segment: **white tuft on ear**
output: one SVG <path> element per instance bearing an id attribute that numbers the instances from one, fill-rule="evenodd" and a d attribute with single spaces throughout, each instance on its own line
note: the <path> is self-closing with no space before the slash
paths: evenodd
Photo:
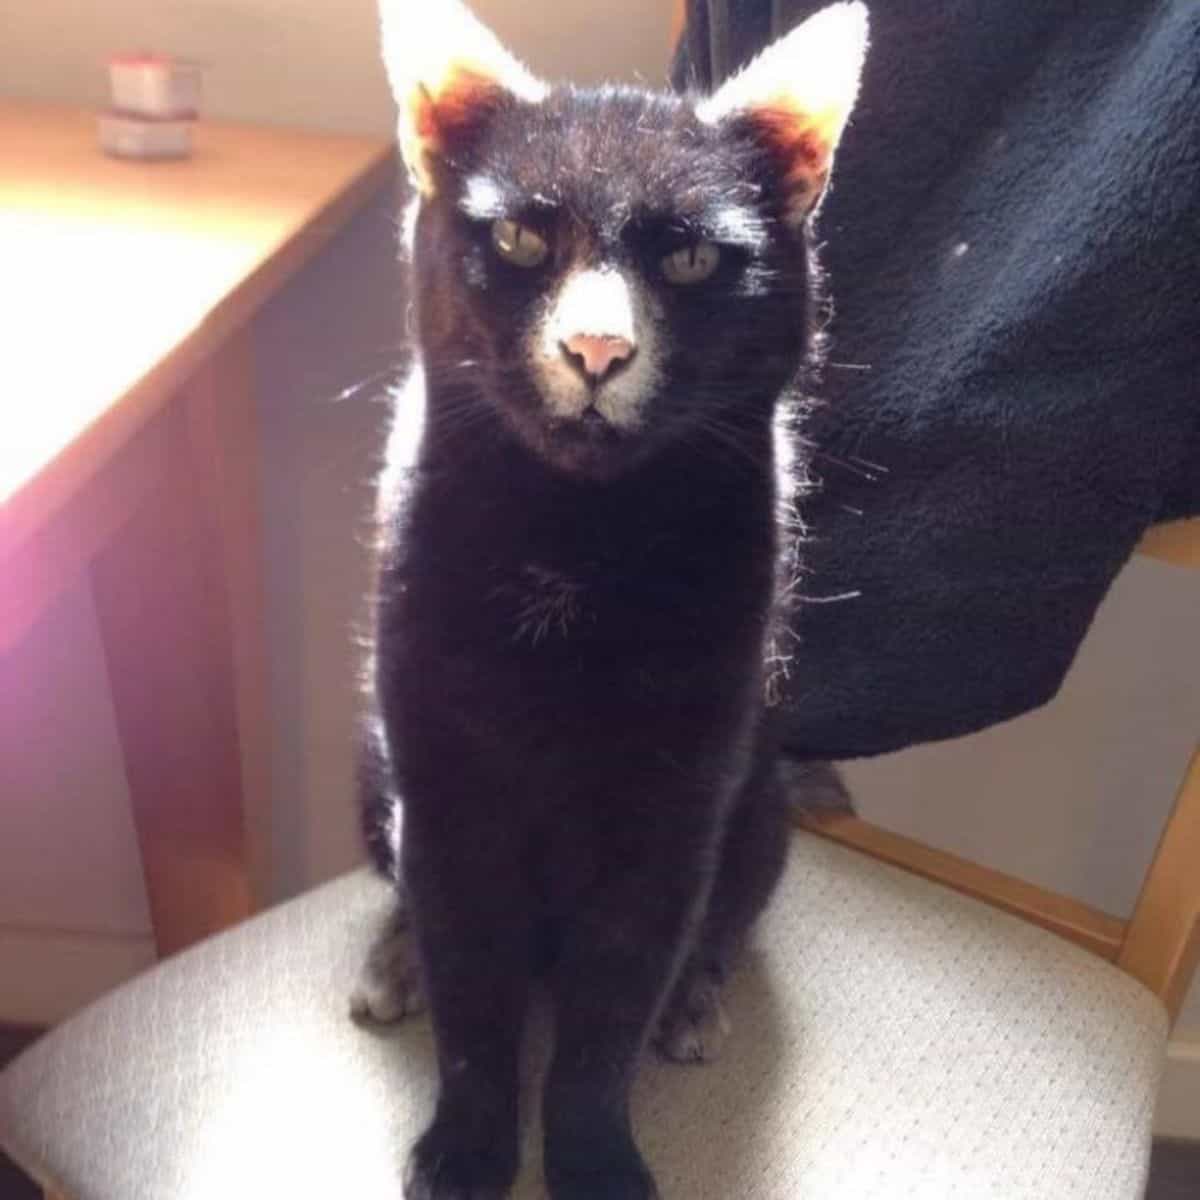
<path id="1" fill-rule="evenodd" d="M 498 39 L 457 0 L 429 0 L 418 6 L 410 0 L 380 0 L 383 56 L 399 112 L 399 140 L 402 153 L 417 188 L 426 196 L 434 194 L 436 160 L 450 152 L 456 139 L 469 135 L 506 98 L 536 103 L 543 99 L 548 89 L 502 46 Z"/>
<path id="2" fill-rule="evenodd" d="M 824 8 L 770 46 L 696 108 L 699 118 L 713 124 L 734 116 L 747 117 L 780 162 L 787 191 L 789 218 L 800 223 L 815 207 L 827 186 L 833 155 L 856 100 L 868 42 L 868 15 L 865 5 L 855 0 Z"/>

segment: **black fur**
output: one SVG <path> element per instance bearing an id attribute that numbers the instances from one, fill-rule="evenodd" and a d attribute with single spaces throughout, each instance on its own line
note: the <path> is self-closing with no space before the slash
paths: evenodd
<path id="1" fill-rule="evenodd" d="M 685 1020 L 690 998 L 718 985 L 743 934 L 767 900 L 784 862 L 786 817 L 764 689 L 792 529 L 779 521 L 771 421 L 806 367 L 813 273 L 807 231 L 785 225 L 777 166 L 745 126 L 704 127 L 685 101 L 620 90 L 559 90 L 540 106 L 503 102 L 440 169 L 437 197 L 424 202 L 416 225 L 413 273 L 419 355 L 425 378 L 426 429 L 409 476 L 384 511 L 376 617 L 374 690 L 384 739 L 367 752 L 363 788 L 369 841 L 382 869 L 408 889 L 438 1045 L 442 1087 L 434 1120 L 409 1159 L 407 1197 L 502 1197 L 517 1171 L 517 1057 L 529 983 L 536 964 L 548 961 L 558 1043 L 547 1083 L 545 1163 L 553 1200 L 648 1198 L 656 1193 L 630 1131 L 627 1100 L 637 1061 L 660 1013 Z M 638 274 L 662 301 L 671 348 L 642 432 L 598 437 L 552 426 L 522 353 L 523 338 L 557 279 L 578 262 L 609 263 Z M 543 268 L 521 272 L 492 253 L 487 228 L 462 213 L 463 180 L 479 170 L 503 184 L 510 211 L 543 229 L 553 251 Z M 754 246 L 728 247 L 713 278 L 686 290 L 664 283 L 655 265 L 668 250 L 705 229 L 706 214 L 731 201 L 754 213 L 763 233 Z M 403 797 L 404 833 L 398 874 L 390 851 L 391 790 Z"/>

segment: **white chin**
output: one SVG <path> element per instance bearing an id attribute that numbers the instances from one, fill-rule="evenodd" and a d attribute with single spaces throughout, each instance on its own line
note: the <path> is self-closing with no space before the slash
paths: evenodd
<path id="1" fill-rule="evenodd" d="M 537 379 L 548 415 L 564 421 L 580 420 L 591 405 L 614 429 L 631 432 L 642 426 L 648 380 L 635 376 L 637 365 L 633 365 L 594 391 L 582 383 L 575 372 L 563 363 L 542 359 L 537 365 Z"/>

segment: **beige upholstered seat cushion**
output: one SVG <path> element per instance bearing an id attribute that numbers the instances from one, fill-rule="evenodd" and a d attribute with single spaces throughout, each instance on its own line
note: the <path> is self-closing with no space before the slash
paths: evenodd
<path id="1" fill-rule="evenodd" d="M 1155 998 L 1116 969 L 1065 942 L 948 891 L 804 834 L 796 836 L 787 877 L 729 999 L 735 1029 L 720 1064 L 673 1068 L 648 1058 L 635 1103 L 641 1141 L 667 1200 L 941 1200 L 1117 1200 L 1141 1196 L 1147 1165 L 1151 1117 L 1165 1039 L 1165 1015 Z M 381 885 L 361 872 L 335 882 L 180 956 L 94 1005 L 33 1048 L 0 1079 L 0 1139 L 31 1172 L 76 1200 L 397 1199 L 403 1153 L 427 1116 L 433 1093 L 431 1036 L 427 1018 L 382 1034 L 359 1029 L 346 1018 L 348 987 L 385 900 Z M 530 1122 L 519 1198 L 542 1196 L 536 1128 Z M 543 1056 L 545 1037 L 537 1033 L 532 1058 Z"/>

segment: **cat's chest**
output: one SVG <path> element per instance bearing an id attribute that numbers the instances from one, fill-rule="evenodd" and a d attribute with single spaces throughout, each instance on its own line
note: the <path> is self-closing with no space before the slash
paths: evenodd
<path id="1" fill-rule="evenodd" d="M 494 583 L 487 591 L 490 614 L 499 642 L 522 656 L 586 658 L 599 668 L 626 656 L 638 659 L 722 640 L 748 625 L 755 625 L 769 606 L 770 572 L 765 561 L 759 570 L 736 554 L 726 556 L 664 539 L 636 554 L 557 557 L 536 554 L 494 567 Z"/>
<path id="2" fill-rule="evenodd" d="M 499 493 L 488 503 L 464 504 L 465 489 L 447 492 L 418 507 L 407 548 L 408 610 L 423 633 L 446 647 L 488 658 L 546 661 L 605 673 L 609 663 L 686 653 L 697 645 L 736 641 L 744 648 L 752 644 L 772 602 L 775 544 L 772 512 L 765 488 L 734 496 L 724 505 L 661 487 L 641 496 L 609 495 L 571 504 Z"/>
<path id="3" fill-rule="evenodd" d="M 646 644 L 651 630 L 659 626 L 672 613 L 677 618 L 686 606 L 679 580 L 668 573 L 635 570 L 629 565 L 576 559 L 568 563 L 537 556 L 517 564 L 505 564 L 495 569 L 496 585 L 490 590 L 489 604 L 503 641 L 513 647 L 537 651 L 570 645 L 577 649 L 603 642 L 609 648 L 634 640 Z"/>
<path id="4" fill-rule="evenodd" d="M 597 585 L 597 574 L 575 563 L 569 568 L 542 561 L 531 560 L 520 564 L 502 565 L 496 571 L 497 582 L 489 598 L 496 619 L 511 645 L 536 649 L 543 646 L 577 640 L 584 634 L 595 633 L 601 614 L 611 620 L 611 608 Z"/>

